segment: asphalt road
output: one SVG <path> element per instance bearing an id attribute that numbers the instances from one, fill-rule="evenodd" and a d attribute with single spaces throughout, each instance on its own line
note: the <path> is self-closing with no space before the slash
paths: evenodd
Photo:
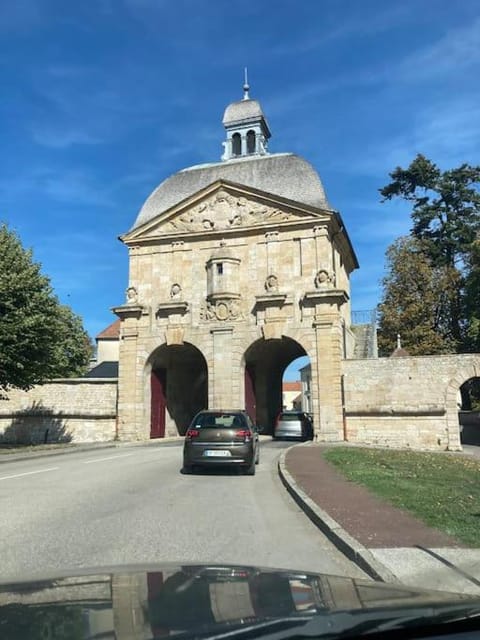
<path id="1" fill-rule="evenodd" d="M 260 464 L 254 477 L 241 475 L 237 470 L 204 472 L 192 475 L 181 475 L 181 445 L 162 445 L 128 446 L 9 462 L 0 465 L 0 534 L 1 546 L 0 580 L 22 580 L 67 570 L 139 563 L 192 562 L 232 563 L 315 571 L 355 577 L 364 576 L 358 567 L 347 559 L 322 535 L 293 502 L 278 478 L 276 464 L 281 450 L 287 444 L 267 441 L 262 443 Z"/>

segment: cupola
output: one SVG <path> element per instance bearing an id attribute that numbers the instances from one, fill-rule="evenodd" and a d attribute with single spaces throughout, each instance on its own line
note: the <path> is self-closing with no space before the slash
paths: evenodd
<path id="1" fill-rule="evenodd" d="M 267 151 L 267 143 L 271 135 L 267 122 L 259 102 L 249 97 L 249 88 L 246 69 L 245 71 L 244 95 L 242 100 L 229 104 L 225 110 L 222 122 L 226 130 L 227 138 L 224 142 L 224 153 L 222 157 L 224 161 L 257 155 L 265 155 Z"/>

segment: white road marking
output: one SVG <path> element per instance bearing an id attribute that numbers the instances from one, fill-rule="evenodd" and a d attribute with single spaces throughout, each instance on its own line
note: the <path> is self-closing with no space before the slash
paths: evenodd
<path id="1" fill-rule="evenodd" d="M 54 468 L 50 468 L 27 472 L 22 473 L 8 476 L 0 477 L 0 481 L 15 478 L 31 475 L 46 472 L 57 470 L 60 468 L 56 467 Z"/>
<path id="2" fill-rule="evenodd" d="M 133 453 L 129 453 L 131 454 L 124 454 L 115 456 L 111 456 L 98 459 L 95 459 L 87 461 L 83 461 L 83 464 L 89 464 L 101 462 L 110 460 L 114 460 L 126 457 L 133 455 Z"/>

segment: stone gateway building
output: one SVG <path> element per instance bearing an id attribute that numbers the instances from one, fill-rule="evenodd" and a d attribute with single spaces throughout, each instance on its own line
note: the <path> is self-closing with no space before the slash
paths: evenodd
<path id="1" fill-rule="evenodd" d="M 461 405 L 460 387 L 480 375 L 480 354 L 411 357 L 397 350 L 392 358 L 377 358 L 375 323 L 351 317 L 349 275 L 359 266 L 340 215 L 329 204 L 319 177 L 310 164 L 294 154 L 268 154 L 270 131 L 259 103 L 249 98 L 246 86 L 244 99 L 227 106 L 223 120 L 226 132 L 222 161 L 188 168 L 165 180 L 147 199 L 132 227 L 121 239 L 129 248 L 130 269 L 126 303 L 113 308 L 119 319 L 98 336 L 97 363 L 84 378 L 51 381 L 27 391 L 12 389 L 0 402 L 0 442 L 20 442 L 142 440 L 183 434 L 195 413 L 204 408 L 246 408 L 255 421 L 269 434 L 282 407 L 282 377 L 287 366 L 299 356 L 308 356 L 310 363 L 302 372 L 302 384 L 318 441 L 340 441 L 395 448 L 459 450 L 463 442 L 480 444 L 480 414 Z"/>
<path id="2" fill-rule="evenodd" d="M 147 199 L 130 231 L 120 238 L 129 248 L 130 271 L 126 303 L 113 309 L 121 320 L 119 367 L 118 437 L 125 440 L 183 434 L 195 413 L 202 408 L 246 408 L 254 420 L 269 433 L 282 406 L 282 376 L 287 366 L 297 357 L 308 355 L 311 365 L 312 408 L 317 436 L 326 441 L 343 439 L 342 360 L 352 356 L 356 340 L 351 328 L 349 276 L 359 266 L 339 212 L 330 207 L 318 174 L 307 161 L 291 153 L 269 154 L 267 148 L 270 131 L 259 102 L 249 98 L 247 85 L 243 99 L 227 106 L 222 120 L 226 131 L 222 161 L 187 168 L 166 179 Z"/>

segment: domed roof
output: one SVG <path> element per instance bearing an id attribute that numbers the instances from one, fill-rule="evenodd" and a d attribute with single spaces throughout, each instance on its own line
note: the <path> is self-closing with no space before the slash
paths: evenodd
<path id="1" fill-rule="evenodd" d="M 166 179 L 156 188 L 143 205 L 132 228 L 133 229 L 145 223 L 218 180 L 224 180 L 261 190 L 283 198 L 319 208 L 330 209 L 320 178 L 314 168 L 305 159 L 293 154 L 285 153 L 260 156 L 244 157 L 226 162 L 198 165 L 183 170 Z"/>
<path id="2" fill-rule="evenodd" d="M 243 122 L 260 118 L 265 118 L 261 106 L 257 100 L 248 99 L 244 99 L 228 105 L 225 110 L 222 122 L 225 127 Z"/>

